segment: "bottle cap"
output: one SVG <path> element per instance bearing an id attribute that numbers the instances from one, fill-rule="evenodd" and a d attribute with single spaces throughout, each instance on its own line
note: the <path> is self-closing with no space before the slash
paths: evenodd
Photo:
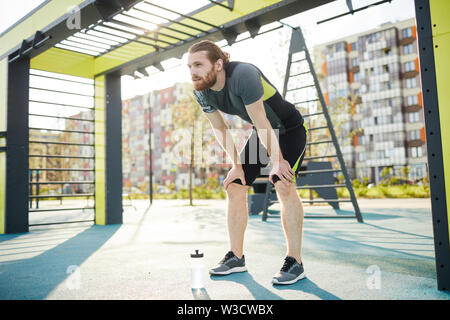
<path id="1" fill-rule="evenodd" d="M 203 253 L 199 253 L 199 250 L 195 250 L 195 254 L 191 254 L 191 256 L 190 254 L 191 258 L 200 258 L 204 256 Z"/>

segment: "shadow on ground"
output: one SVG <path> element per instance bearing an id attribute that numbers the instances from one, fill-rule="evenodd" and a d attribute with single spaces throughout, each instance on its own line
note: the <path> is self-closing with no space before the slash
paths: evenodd
<path id="1" fill-rule="evenodd" d="M 3 262 L 0 266 L 0 299 L 45 299 L 55 288 L 66 280 L 72 272 L 101 247 L 109 239 L 113 236 L 120 227 L 120 225 L 109 225 L 105 226 L 93 226 L 79 233 L 51 249 L 45 251 L 35 257 Z M 27 249 L 22 244 L 15 245 L 21 249 Z M 29 248 L 33 247 L 34 242 L 30 242 Z M 55 237 L 50 232 L 49 237 Z"/>

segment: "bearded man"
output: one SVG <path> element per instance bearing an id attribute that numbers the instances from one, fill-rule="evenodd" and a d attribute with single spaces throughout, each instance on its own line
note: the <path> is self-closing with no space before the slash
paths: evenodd
<path id="1" fill-rule="evenodd" d="M 283 99 L 277 90 L 257 67 L 249 63 L 230 61 L 228 54 L 224 52 L 215 44 L 207 39 L 191 46 L 189 50 L 188 65 L 195 90 L 194 93 L 211 125 L 217 139 L 233 163 L 232 167 L 223 183 L 227 194 L 227 223 L 230 245 L 229 251 L 219 263 L 209 271 L 211 275 L 226 275 L 236 272 L 247 271 L 243 250 L 245 230 L 248 222 L 247 191 L 260 174 L 262 168 L 269 164 L 268 158 L 273 165 L 268 178 L 274 185 L 281 204 L 281 219 L 286 241 L 287 252 L 281 270 L 272 277 L 272 284 L 292 284 L 305 277 L 301 254 L 303 220 L 304 216 L 302 203 L 296 189 L 296 179 L 304 154 L 306 144 L 307 128 L 301 115 L 294 105 Z M 253 125 L 253 131 L 239 156 L 221 112 L 236 115 Z M 261 155 L 260 149 L 267 154 L 266 161 Z"/>

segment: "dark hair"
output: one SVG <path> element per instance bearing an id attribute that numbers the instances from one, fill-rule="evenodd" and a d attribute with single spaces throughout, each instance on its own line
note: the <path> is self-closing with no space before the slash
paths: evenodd
<path id="1" fill-rule="evenodd" d="M 223 51 L 213 42 L 209 40 L 203 40 L 197 43 L 196 43 L 189 48 L 189 53 L 194 53 L 200 51 L 205 51 L 207 52 L 207 56 L 211 63 L 215 63 L 218 59 L 222 59 L 224 68 L 227 66 L 230 61 L 230 57 L 229 53 Z"/>

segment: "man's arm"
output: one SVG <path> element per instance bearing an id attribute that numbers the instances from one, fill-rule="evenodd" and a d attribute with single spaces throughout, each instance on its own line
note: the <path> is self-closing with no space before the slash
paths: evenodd
<path id="1" fill-rule="evenodd" d="M 217 110 L 211 113 L 205 113 L 205 114 L 210 122 L 211 126 L 216 137 L 219 143 L 226 152 L 231 160 L 234 166 L 242 165 L 232 137 L 228 129 L 228 127 L 220 112 Z"/>
<path id="2" fill-rule="evenodd" d="M 279 143 L 275 133 L 266 115 L 263 103 L 262 96 L 260 99 L 253 103 L 246 106 L 247 111 L 253 123 L 257 130 L 260 139 L 262 143 L 266 148 L 269 154 L 272 163 L 277 163 L 284 160 L 282 153 L 280 149 Z"/>
<path id="3" fill-rule="evenodd" d="M 284 182 L 293 181 L 294 174 L 288 162 L 284 159 L 280 148 L 278 139 L 266 115 L 262 98 L 262 97 L 256 101 L 246 106 L 247 111 L 253 123 L 257 130 L 258 136 L 268 152 L 273 165 L 273 168 L 270 174 L 275 174 Z M 272 181 L 272 176 L 269 176 L 270 180 Z"/>

